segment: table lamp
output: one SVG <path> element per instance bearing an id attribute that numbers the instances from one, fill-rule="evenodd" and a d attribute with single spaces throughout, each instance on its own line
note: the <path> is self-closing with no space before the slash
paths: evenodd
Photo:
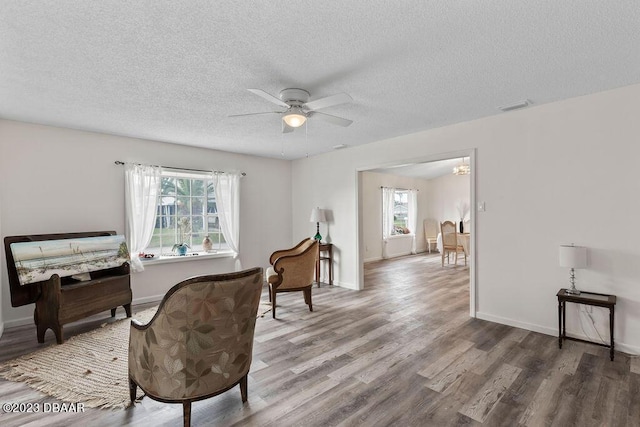
<path id="1" fill-rule="evenodd" d="M 310 218 L 310 222 L 316 222 L 317 227 L 317 231 L 315 237 L 314 235 L 314 239 L 318 240 L 320 242 L 322 238 L 322 237 L 319 231 L 319 223 L 322 222 L 326 222 L 326 218 L 324 210 L 321 209 L 317 207 L 313 208 L 311 214 Z"/>
<path id="2" fill-rule="evenodd" d="M 575 288 L 575 276 L 574 269 L 579 269 L 587 267 L 587 248 L 585 247 L 570 245 L 561 245 L 559 249 L 559 263 L 561 267 L 570 267 L 570 281 L 571 287 L 565 291 L 568 294 L 579 295 L 580 291 Z"/>

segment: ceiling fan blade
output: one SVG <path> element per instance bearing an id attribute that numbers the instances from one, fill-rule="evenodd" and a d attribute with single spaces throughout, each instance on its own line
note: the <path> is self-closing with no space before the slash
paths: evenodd
<path id="1" fill-rule="evenodd" d="M 291 107 L 290 106 L 278 98 L 260 89 L 249 89 L 247 90 L 277 105 L 287 108 Z"/>
<path id="2" fill-rule="evenodd" d="M 272 111 L 268 112 L 260 112 L 252 113 L 238 114 L 226 116 L 229 117 L 235 117 L 250 116 L 255 115 L 274 114 L 282 114 L 282 112 L 278 111 Z"/>
<path id="3" fill-rule="evenodd" d="M 313 116 L 317 116 L 322 119 L 333 124 L 338 125 L 343 127 L 347 127 L 353 123 L 353 121 L 351 120 L 332 115 L 320 112 L 315 111 L 314 113 L 313 111 Z"/>
<path id="4" fill-rule="evenodd" d="M 344 93 L 339 94 L 333 95 L 316 100 L 305 103 L 304 107 L 311 110 L 316 110 L 344 103 L 352 102 L 352 98 L 348 94 Z"/>
<path id="5" fill-rule="evenodd" d="M 283 119 L 282 122 L 282 133 L 289 133 L 293 132 L 295 128 L 292 127 L 287 125 L 284 121 Z"/>

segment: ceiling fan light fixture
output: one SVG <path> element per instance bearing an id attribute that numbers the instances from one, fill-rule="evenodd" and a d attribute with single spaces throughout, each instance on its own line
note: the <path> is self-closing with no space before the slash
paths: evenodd
<path id="1" fill-rule="evenodd" d="M 302 109 L 296 107 L 292 107 L 288 112 L 284 114 L 282 118 L 285 123 L 289 126 L 295 128 L 302 126 L 306 122 L 307 116 Z"/>

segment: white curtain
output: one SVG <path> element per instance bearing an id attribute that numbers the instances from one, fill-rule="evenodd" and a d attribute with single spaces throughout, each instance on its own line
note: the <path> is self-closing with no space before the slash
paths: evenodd
<path id="1" fill-rule="evenodd" d="M 392 188 L 382 187 L 382 233 L 383 238 L 382 255 L 385 259 L 389 257 L 387 247 L 388 239 L 392 232 L 394 225 L 394 196 L 395 190 Z"/>
<path id="2" fill-rule="evenodd" d="M 126 163 L 125 168 L 125 188 L 126 238 L 131 260 L 131 271 L 136 272 L 144 271 L 144 267 L 139 259 L 138 254 L 146 248 L 151 240 L 154 229 L 159 195 L 161 186 L 161 168 L 156 166 L 150 166 Z"/>
<path id="3" fill-rule="evenodd" d="M 235 270 L 241 270 L 241 265 L 238 257 L 239 253 L 239 187 L 241 174 L 232 172 L 230 173 L 214 173 L 213 179 L 215 184 L 216 203 L 220 224 L 221 231 L 229 247 L 234 253 L 234 257 L 236 260 Z"/>
<path id="4" fill-rule="evenodd" d="M 411 248 L 411 254 L 416 254 L 417 252 L 416 246 L 417 226 L 417 190 L 409 190 L 408 195 L 408 215 L 407 219 L 408 223 L 408 227 L 411 233 L 413 234 Z"/>

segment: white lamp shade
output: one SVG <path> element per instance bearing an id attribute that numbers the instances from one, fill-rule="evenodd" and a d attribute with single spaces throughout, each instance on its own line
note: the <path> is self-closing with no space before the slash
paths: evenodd
<path id="1" fill-rule="evenodd" d="M 310 222 L 326 222 L 326 218 L 324 210 L 321 209 L 317 207 L 312 210 L 310 218 Z"/>
<path id="2" fill-rule="evenodd" d="M 561 267 L 575 268 L 576 269 L 585 268 L 587 265 L 587 248 L 585 247 L 568 245 L 561 245 L 559 249 L 559 263 Z"/>

